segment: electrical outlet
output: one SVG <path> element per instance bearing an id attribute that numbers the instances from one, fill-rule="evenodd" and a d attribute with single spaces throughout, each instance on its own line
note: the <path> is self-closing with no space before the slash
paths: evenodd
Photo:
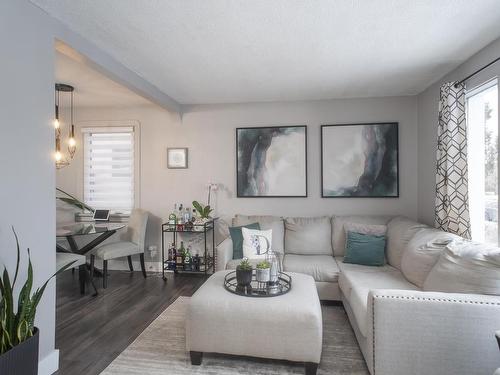
<path id="1" fill-rule="evenodd" d="M 156 257 L 157 253 L 157 246 L 153 245 L 152 245 L 148 247 L 148 250 L 150 254 L 148 255 L 150 255 L 150 259 L 154 259 Z"/>

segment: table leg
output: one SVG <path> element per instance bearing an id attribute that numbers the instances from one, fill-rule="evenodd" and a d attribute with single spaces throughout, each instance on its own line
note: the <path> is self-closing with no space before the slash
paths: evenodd
<path id="1" fill-rule="evenodd" d="M 103 234 L 98 237 L 85 246 L 81 249 L 79 249 L 77 244 L 73 237 L 74 236 L 68 236 L 67 239 L 70 246 L 72 252 L 78 254 L 85 255 L 85 253 L 89 251 L 109 237 L 117 231 L 111 231 Z M 98 292 L 93 280 L 90 274 L 88 268 L 86 264 L 79 266 L 79 276 L 80 290 L 81 294 L 85 294 L 85 285 L 87 280 L 89 280 L 94 290 L 93 296 L 97 296 Z"/>
<path id="2" fill-rule="evenodd" d="M 73 252 L 69 250 L 58 244 L 56 244 L 56 250 L 57 252 L 66 253 L 70 253 Z"/>
<path id="3" fill-rule="evenodd" d="M 79 276 L 80 292 L 83 296 L 85 294 L 85 290 L 86 276 L 86 266 L 84 265 L 80 265 L 79 268 Z"/>

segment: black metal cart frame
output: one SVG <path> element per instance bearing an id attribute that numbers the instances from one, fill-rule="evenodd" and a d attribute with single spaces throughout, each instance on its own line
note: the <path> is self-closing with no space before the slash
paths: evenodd
<path id="1" fill-rule="evenodd" d="M 167 271 L 167 264 L 168 260 L 165 259 L 165 233 L 172 233 L 174 246 L 177 248 L 177 242 L 178 234 L 183 233 L 203 234 L 204 238 L 204 256 L 205 266 L 203 271 L 189 270 L 191 271 L 179 270 L 175 270 L 174 273 L 204 274 L 206 277 L 210 268 L 212 269 L 212 273 L 215 273 L 216 256 L 215 255 L 215 223 L 218 218 L 214 218 L 203 224 L 193 224 L 193 227 L 189 229 L 178 230 L 177 224 L 173 229 L 171 223 L 162 223 L 162 278 L 166 281 L 165 271 Z M 212 252 L 211 265 L 209 262 L 209 251 L 207 247 L 208 243 L 208 234 L 212 231 Z"/>

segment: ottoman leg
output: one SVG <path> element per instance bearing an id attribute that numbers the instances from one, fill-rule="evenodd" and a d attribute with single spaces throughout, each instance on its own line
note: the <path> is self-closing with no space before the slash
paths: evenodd
<path id="1" fill-rule="evenodd" d="M 192 366 L 193 365 L 201 365 L 202 361 L 203 353 L 201 352 L 194 351 L 190 351 L 190 357 Z"/>
<path id="2" fill-rule="evenodd" d="M 317 371 L 318 365 L 317 363 L 309 362 L 305 362 L 305 375 L 316 375 Z"/>

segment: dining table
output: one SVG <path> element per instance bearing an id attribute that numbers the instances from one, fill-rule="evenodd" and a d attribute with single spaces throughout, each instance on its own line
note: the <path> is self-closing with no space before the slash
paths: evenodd
<path id="1" fill-rule="evenodd" d="M 73 253 L 81 255 L 85 255 L 100 244 L 118 231 L 127 225 L 122 223 L 100 222 L 75 222 L 73 223 L 67 223 L 58 225 L 56 229 L 56 237 L 59 239 L 65 239 L 69 245 L 69 248 L 65 247 L 59 243 L 56 244 L 56 250 L 59 252 Z M 80 290 L 81 294 L 85 294 L 85 283 L 88 279 L 93 287 L 95 296 L 98 294 L 97 289 L 90 275 L 87 264 L 79 266 L 79 278 L 84 281 Z M 86 237 L 91 239 L 85 242 Z"/>

